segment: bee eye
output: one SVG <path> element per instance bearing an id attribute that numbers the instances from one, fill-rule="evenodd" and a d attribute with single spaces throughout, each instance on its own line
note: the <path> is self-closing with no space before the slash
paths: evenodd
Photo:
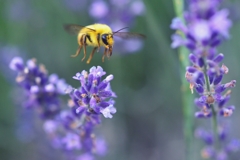
<path id="1" fill-rule="evenodd" d="M 102 40 L 105 45 L 108 45 L 107 38 L 108 34 L 103 34 L 102 36 Z"/>

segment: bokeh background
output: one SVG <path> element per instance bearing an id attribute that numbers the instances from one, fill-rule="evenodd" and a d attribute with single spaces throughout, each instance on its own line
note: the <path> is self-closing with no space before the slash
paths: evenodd
<path id="1" fill-rule="evenodd" d="M 181 84 L 180 79 L 184 75 L 179 72 L 178 52 L 170 48 L 172 31 L 169 26 L 175 14 L 171 0 L 111 0 L 107 1 L 92 0 L 2 0 L 0 7 L 0 89 L 0 160 L 30 160 L 67 159 L 58 151 L 53 149 L 42 129 L 42 125 L 37 116 L 31 111 L 24 111 L 19 104 L 14 103 L 21 93 L 14 82 L 14 74 L 8 67 L 8 63 L 13 56 L 21 56 L 25 59 L 36 58 L 38 62 L 45 65 L 49 73 L 56 73 L 74 87 L 78 87 L 79 83 L 71 78 L 76 72 L 87 70 L 91 67 L 101 65 L 108 74 L 113 74 L 115 78 L 112 82 L 112 89 L 118 96 L 116 103 L 117 112 L 112 119 L 104 119 L 102 124 L 96 130 L 97 134 L 105 138 L 108 143 L 109 153 L 104 157 L 98 159 L 121 160 L 184 160 L 183 120 L 180 88 Z M 103 50 L 96 54 L 90 64 L 81 61 L 83 53 L 77 58 L 71 58 L 70 55 L 75 53 L 77 46 L 76 36 L 71 36 L 64 31 L 62 25 L 66 23 L 72 23 L 87 25 L 98 22 L 108 23 L 112 28 L 117 29 L 128 26 L 130 31 L 146 34 L 147 39 L 143 41 L 117 41 L 111 58 L 102 63 L 101 58 Z M 230 17 L 234 22 L 230 32 L 231 38 L 222 44 L 219 51 L 225 54 L 224 64 L 228 66 L 230 70 L 229 74 L 225 76 L 224 83 L 233 79 L 240 80 L 240 2 L 235 0 L 223 3 L 223 7 L 229 8 L 231 12 Z M 231 118 L 227 118 L 230 122 L 230 135 L 240 139 L 240 128 L 239 124 L 240 118 L 240 86 L 237 82 L 237 87 L 233 89 L 231 103 L 236 106 L 236 110 Z M 200 159 L 200 150 L 203 145 L 199 140 L 194 140 L 194 153 L 196 160 Z M 240 153 L 232 154 L 232 159 L 238 159 Z M 196 125 L 202 125 L 205 120 L 196 120 Z M 99 1 L 102 2 L 102 8 L 97 8 Z M 88 53 L 92 50 L 88 48 Z"/>

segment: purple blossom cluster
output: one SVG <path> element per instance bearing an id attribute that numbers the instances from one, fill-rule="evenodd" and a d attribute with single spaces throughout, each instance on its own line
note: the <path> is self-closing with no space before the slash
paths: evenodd
<path id="1" fill-rule="evenodd" d="M 184 13 L 184 19 L 186 24 L 178 17 L 173 19 L 171 26 L 172 29 L 178 30 L 178 32 L 172 36 L 173 43 L 170 45 L 174 48 L 181 46 L 185 46 L 196 54 L 207 54 L 207 56 L 212 58 L 216 53 L 215 48 L 219 45 L 223 38 L 228 38 L 229 36 L 228 31 L 232 24 L 228 18 L 229 10 L 225 9 L 220 10 L 218 9 L 221 3 L 221 0 L 189 0 L 189 11 Z"/>
<path id="2" fill-rule="evenodd" d="M 22 58 L 18 57 L 14 57 L 16 58 L 13 58 L 10 64 L 10 68 L 13 70 L 18 72 L 18 74 L 16 78 L 16 81 L 24 90 L 27 98 L 23 105 L 24 105 L 25 108 L 34 108 L 38 111 L 42 118 L 48 118 L 46 119 L 53 117 L 57 114 L 58 114 L 60 110 L 61 104 L 59 97 L 59 95 L 65 94 L 64 90 L 68 87 L 68 86 L 63 79 L 58 79 L 57 75 L 53 74 L 49 76 L 47 75 L 47 71 L 43 65 L 39 65 L 39 67 L 36 63 L 36 59 L 32 59 L 27 61 L 25 66 Z"/>
<path id="3" fill-rule="evenodd" d="M 178 31 L 172 36 L 173 40 L 172 47 L 177 47 L 182 45 L 188 48 L 192 52 L 189 56 L 189 60 L 192 65 L 186 68 L 186 72 L 185 76 L 187 80 L 190 84 L 190 88 L 193 93 L 194 88 L 200 96 L 199 98 L 195 100 L 195 104 L 200 108 L 200 112 L 195 113 L 196 117 L 212 117 L 212 112 L 211 105 L 215 105 L 219 107 L 214 109 L 222 116 L 226 117 L 232 115 L 233 111 L 236 108 L 233 106 L 226 106 L 226 104 L 230 98 L 231 90 L 227 90 L 236 86 L 236 79 L 226 83 L 222 83 L 223 76 L 227 74 L 229 71 L 228 67 L 222 63 L 224 56 L 221 52 L 219 55 L 216 48 L 220 43 L 221 39 L 224 37 L 228 37 L 228 30 L 231 25 L 231 21 L 227 17 L 229 11 L 225 9 L 221 10 L 217 10 L 220 4 L 220 0 L 191 0 L 189 11 L 184 14 L 186 23 L 185 25 L 180 18 L 173 19 L 171 26 L 172 29 L 176 29 Z M 182 33 L 185 36 L 181 36 Z"/>
<path id="4" fill-rule="evenodd" d="M 201 110 L 197 112 L 196 111 L 195 116 L 199 118 L 210 118 L 213 114 L 212 107 L 215 107 L 214 110 L 216 112 L 221 116 L 226 117 L 231 116 L 235 108 L 235 107 L 231 105 L 226 105 L 230 98 L 231 90 L 227 90 L 234 87 L 235 87 L 236 81 L 237 80 L 233 80 L 227 83 L 222 83 L 222 79 L 224 75 L 228 73 L 228 69 L 225 65 L 219 66 L 218 60 L 223 59 L 223 55 L 219 54 L 212 59 L 206 59 L 207 70 L 205 65 L 200 61 L 203 61 L 202 57 L 198 58 L 193 54 L 189 54 L 189 58 L 192 63 L 192 66 L 187 67 L 187 70 L 185 76 L 187 80 L 190 84 L 190 88 L 193 93 L 194 88 L 200 96 L 199 98 L 195 99 L 195 103 L 197 107 Z"/>
<path id="5" fill-rule="evenodd" d="M 105 155 L 107 151 L 106 143 L 102 138 L 98 138 L 94 133 L 94 129 L 101 123 L 101 115 L 107 118 L 112 118 L 116 111 L 113 98 L 117 96 L 111 89 L 110 82 L 113 78 L 113 74 L 108 76 L 102 80 L 102 78 L 106 73 L 100 66 L 91 68 L 89 73 L 85 70 L 80 73 L 77 73 L 73 78 L 79 81 L 81 85 L 80 87 L 76 89 L 67 84 L 55 74 L 48 76 L 47 71 L 43 65 L 37 65 L 36 60 L 32 59 L 27 61 L 26 65 L 24 64 L 23 59 L 19 57 L 14 57 L 10 64 L 10 68 L 18 73 L 16 81 L 23 89 L 26 97 L 24 104 L 24 108 L 34 109 L 39 113 L 41 118 L 43 121 L 43 128 L 51 141 L 53 147 L 62 149 L 68 153 L 69 159 L 83 160 L 88 159 L 90 160 L 94 158 L 93 154 L 101 155 Z M 68 93 L 70 95 L 70 99 L 67 104 L 61 101 L 60 96 Z M 68 108 L 64 109 L 62 108 L 68 105 Z"/>
<path id="6" fill-rule="evenodd" d="M 231 116 L 235 108 L 233 105 L 227 105 L 231 94 L 231 88 L 235 87 L 236 83 L 236 79 L 226 83 L 221 82 L 223 78 L 229 71 L 228 67 L 222 63 L 224 56 L 222 53 L 218 53 L 216 48 L 224 38 L 228 38 L 229 36 L 228 31 L 231 26 L 231 21 L 227 17 L 229 13 L 227 9 L 219 9 L 222 0 L 189 0 L 189 10 L 184 13 L 184 21 L 179 18 L 174 18 L 171 25 L 171 28 L 178 31 L 172 36 L 173 43 L 171 44 L 172 48 L 176 48 L 180 46 L 184 46 L 190 50 L 189 59 L 191 65 L 186 68 L 185 78 L 190 84 L 190 89 L 192 93 L 196 90 L 200 97 L 195 99 L 195 103 L 199 110 L 194 114 L 198 118 L 212 118 L 218 120 L 222 117 L 227 117 Z M 207 144 L 212 143 L 212 136 L 203 136 Z M 213 156 L 211 158 L 220 159 Z M 227 158 L 223 158 L 220 160 L 224 160 Z"/>
<path id="7" fill-rule="evenodd" d="M 88 72 L 84 70 L 80 73 L 77 73 L 73 78 L 79 81 L 80 81 L 81 87 L 78 89 L 73 89 L 73 90 L 70 94 L 71 98 L 73 102 L 76 107 L 76 114 L 81 115 L 89 115 L 93 114 L 97 115 L 102 114 L 106 118 L 112 118 L 112 113 L 113 115 L 116 111 L 115 107 L 114 109 L 114 105 L 115 101 L 112 98 L 116 97 L 116 95 L 111 89 L 110 84 L 109 82 L 113 79 L 113 75 L 111 75 L 107 76 L 104 80 L 101 80 L 101 77 L 106 74 L 100 66 L 96 67 L 91 67 L 89 74 Z"/>
<path id="8" fill-rule="evenodd" d="M 200 139 L 204 142 L 206 146 L 201 150 L 201 155 L 204 159 L 208 159 L 225 160 L 229 158 L 229 155 L 230 153 L 238 151 L 240 148 L 240 140 L 234 139 L 229 139 L 227 131 L 227 129 L 222 126 L 218 128 L 218 137 L 217 137 L 219 142 L 218 147 L 218 149 L 215 148 L 214 143 L 214 135 L 213 133 L 200 128 L 195 131 L 195 134 L 196 138 Z"/>

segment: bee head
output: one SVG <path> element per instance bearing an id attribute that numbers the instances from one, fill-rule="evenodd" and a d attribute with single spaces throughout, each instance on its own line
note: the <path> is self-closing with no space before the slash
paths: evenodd
<path id="1" fill-rule="evenodd" d="M 102 37 L 102 42 L 106 45 L 112 46 L 114 42 L 113 39 L 113 35 L 108 33 L 106 34 L 102 34 L 101 39 Z"/>

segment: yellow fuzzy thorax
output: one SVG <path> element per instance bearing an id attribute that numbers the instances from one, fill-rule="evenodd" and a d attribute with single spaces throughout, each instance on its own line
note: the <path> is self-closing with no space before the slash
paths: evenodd
<path id="1" fill-rule="evenodd" d="M 100 36 L 99 42 L 100 46 L 102 46 L 106 47 L 106 46 L 102 41 L 102 35 L 104 34 L 108 34 L 107 41 L 110 46 L 113 46 L 114 42 L 111 28 L 108 26 L 104 24 L 92 24 L 94 25 L 89 25 L 84 28 L 83 28 L 79 31 L 78 38 L 78 42 L 80 45 L 80 40 L 83 35 L 88 35 L 90 37 L 91 41 L 88 39 L 86 39 L 86 43 L 87 45 L 97 47 L 98 45 L 98 36 Z M 93 31 L 94 29 L 96 31 Z M 92 28 L 93 30 L 91 30 Z"/>

